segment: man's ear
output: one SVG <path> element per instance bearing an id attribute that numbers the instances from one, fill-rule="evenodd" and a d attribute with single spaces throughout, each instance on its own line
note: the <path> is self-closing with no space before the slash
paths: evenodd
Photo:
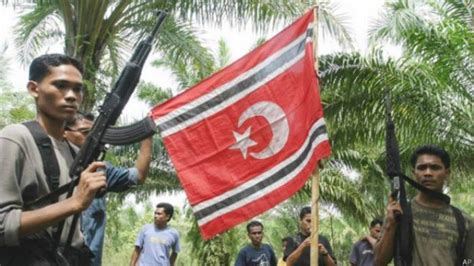
<path id="1" fill-rule="evenodd" d="M 38 97 L 38 89 L 39 91 L 38 83 L 34 81 L 30 80 L 27 84 L 28 93 L 36 100 Z"/>
<path id="2" fill-rule="evenodd" d="M 445 184 L 446 186 L 449 185 L 450 181 L 451 181 L 451 177 L 450 172 L 451 174 L 450 168 L 447 168 L 446 170 L 447 176 L 446 174 Z"/>

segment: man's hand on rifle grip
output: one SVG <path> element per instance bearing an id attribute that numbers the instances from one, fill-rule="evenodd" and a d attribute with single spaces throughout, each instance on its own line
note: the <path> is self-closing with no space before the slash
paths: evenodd
<path id="1" fill-rule="evenodd" d="M 399 203 L 391 196 L 389 198 L 389 202 L 387 206 L 386 222 L 387 226 L 393 226 L 397 224 L 400 220 L 400 219 L 403 214 L 402 208 L 401 207 Z"/>
<path id="2" fill-rule="evenodd" d="M 73 197 L 77 203 L 80 210 L 85 210 L 90 204 L 94 198 L 97 192 L 101 189 L 105 189 L 107 185 L 106 180 L 105 171 L 99 171 L 100 167 L 105 169 L 105 162 L 93 162 L 82 172 L 80 178 L 79 183 L 73 195 Z"/>

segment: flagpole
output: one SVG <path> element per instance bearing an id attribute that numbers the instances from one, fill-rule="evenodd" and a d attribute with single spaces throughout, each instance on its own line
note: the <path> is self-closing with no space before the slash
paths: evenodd
<path id="1" fill-rule="evenodd" d="M 318 266 L 318 257 L 319 253 L 318 244 L 319 218 L 319 187 L 320 179 L 319 170 L 319 166 L 317 165 L 311 176 L 312 178 L 312 188 L 311 211 L 312 215 L 311 224 L 311 249 L 310 266 Z M 313 22 L 313 41 L 314 63 L 314 67 L 317 74 L 318 72 L 318 12 L 319 6 L 317 0 L 313 0 L 315 1 L 315 5 L 313 8 L 314 15 Z M 319 81 L 319 75 L 318 78 L 318 83 Z"/>

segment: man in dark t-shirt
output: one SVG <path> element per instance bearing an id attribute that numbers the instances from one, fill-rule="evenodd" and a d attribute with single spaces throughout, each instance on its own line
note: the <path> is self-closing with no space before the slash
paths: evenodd
<path id="1" fill-rule="evenodd" d="M 284 252 L 284 259 L 287 263 L 287 265 L 302 266 L 310 266 L 310 256 L 311 244 L 310 240 L 311 228 L 311 207 L 303 207 L 300 212 L 300 232 L 293 237 L 290 237 Z M 321 235 L 318 235 L 318 250 L 319 254 L 318 259 L 318 265 L 323 266 L 332 266 L 336 265 L 336 260 L 329 242 L 327 238 Z"/>
<path id="2" fill-rule="evenodd" d="M 380 234 L 383 222 L 379 219 L 374 219 L 370 224 L 369 235 L 365 236 L 360 240 L 355 243 L 352 248 L 349 259 L 351 266 L 373 266 L 374 254 L 373 248 Z"/>
<path id="3" fill-rule="evenodd" d="M 276 266 L 277 261 L 273 250 L 271 246 L 267 244 L 262 244 L 263 236 L 263 225 L 258 221 L 251 221 L 247 226 L 248 237 L 251 241 L 251 243 L 242 248 L 239 253 L 236 261 L 234 266 Z"/>
<path id="4" fill-rule="evenodd" d="M 412 230 L 411 265 L 415 266 L 434 265 L 473 265 L 474 257 L 474 220 L 468 215 L 459 211 L 457 219 L 454 207 L 443 200 L 425 191 L 419 191 L 410 203 L 411 209 Z M 427 189 L 433 190 L 442 194 L 450 178 L 451 160 L 449 154 L 445 149 L 436 145 L 422 145 L 412 153 L 410 161 L 412 168 L 412 173 L 416 181 Z M 380 237 L 374 247 L 374 265 L 386 265 L 393 259 L 396 241 L 396 229 L 400 222 L 399 216 L 404 214 L 399 202 L 390 197 L 386 210 L 386 216 Z M 465 230 L 460 230 L 462 226 Z M 409 260 L 411 258 L 403 258 Z"/>

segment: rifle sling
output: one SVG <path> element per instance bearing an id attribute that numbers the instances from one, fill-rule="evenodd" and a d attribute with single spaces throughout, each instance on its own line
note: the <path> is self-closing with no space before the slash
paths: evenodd
<path id="1" fill-rule="evenodd" d="M 59 181 L 60 171 L 57 159 L 51 139 L 37 121 L 33 120 L 22 123 L 27 127 L 34 139 L 40 153 L 43 165 L 43 169 L 44 173 L 47 178 L 48 184 L 51 191 L 56 190 L 59 186 Z M 57 197 L 52 199 L 57 202 Z"/>
<path id="2" fill-rule="evenodd" d="M 68 187 L 69 183 L 61 186 L 59 184 L 60 169 L 51 139 L 37 121 L 33 120 L 22 123 L 24 124 L 31 133 L 36 143 L 42 159 L 44 173 L 47 178 L 48 184 L 51 192 L 31 202 L 25 203 L 25 209 L 37 205 L 41 206 L 47 202 L 57 202 L 58 197 L 66 192 Z M 73 158 L 75 159 L 76 153 L 68 141 L 67 143 Z"/>
<path id="3" fill-rule="evenodd" d="M 450 203 L 450 197 L 443 193 L 429 189 L 403 174 L 398 175 L 403 178 L 403 180 L 408 182 L 411 186 L 424 193 L 432 197 L 440 200 L 444 202 L 449 205 Z"/>
<path id="4" fill-rule="evenodd" d="M 439 199 L 449 205 L 453 212 L 456 221 L 458 232 L 458 238 L 455 249 L 456 251 L 457 260 L 455 265 L 462 265 L 462 260 L 464 257 L 464 252 L 466 236 L 466 230 L 465 219 L 461 211 L 457 208 L 450 204 L 450 197 L 445 194 L 429 189 L 423 186 L 417 182 L 402 174 L 400 176 L 412 186 L 422 192 L 427 194 L 432 197 Z M 411 208 L 409 204 L 407 207 L 408 214 L 410 220 L 412 219 Z M 407 233 L 411 235 L 413 232 L 399 232 L 402 233 Z M 408 226 L 411 228 L 412 225 Z M 411 230 L 410 228 L 406 230 Z M 408 242 L 411 243 L 411 241 Z"/>

